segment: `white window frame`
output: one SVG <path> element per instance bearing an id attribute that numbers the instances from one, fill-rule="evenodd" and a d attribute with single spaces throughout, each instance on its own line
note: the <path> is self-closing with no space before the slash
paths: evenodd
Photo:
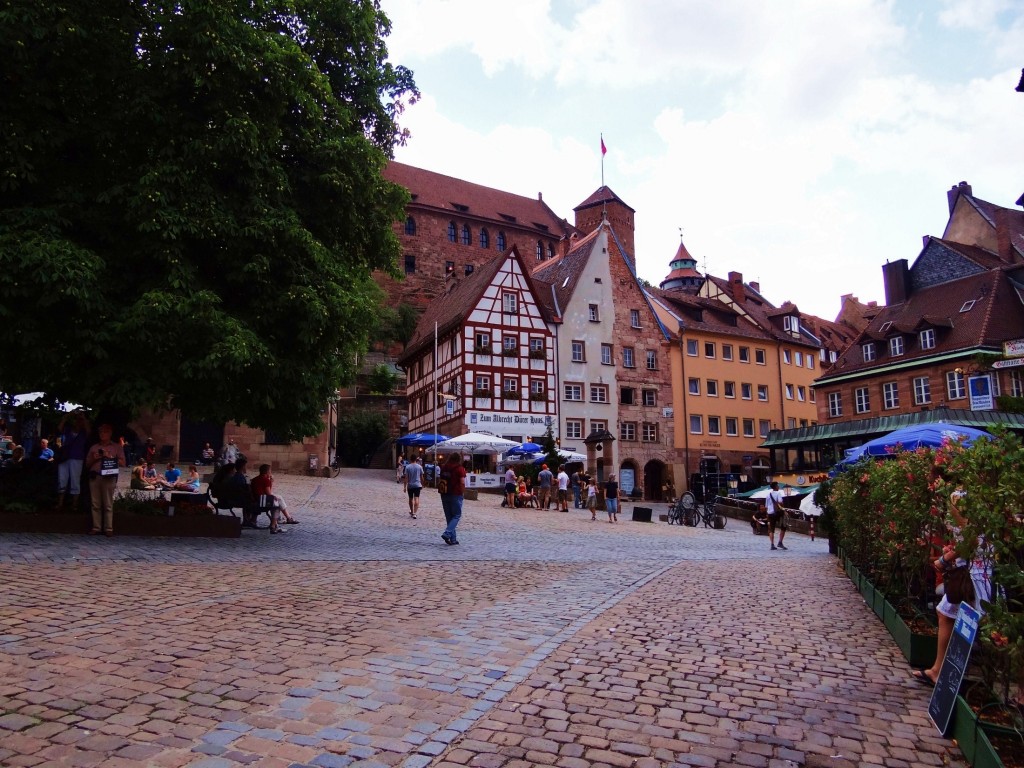
<path id="1" fill-rule="evenodd" d="M 477 354 L 491 354 L 491 336 L 489 332 L 483 331 L 476 331 L 474 339 L 474 352 Z"/>
<path id="2" fill-rule="evenodd" d="M 742 421 L 743 436 L 749 438 L 755 437 L 755 420 L 752 418 L 748 418 L 744 417 Z"/>
<path id="3" fill-rule="evenodd" d="M 919 332 L 919 345 L 922 350 L 933 349 L 936 345 L 935 330 L 931 328 L 926 328 Z"/>
<path id="4" fill-rule="evenodd" d="M 721 417 L 712 415 L 708 416 L 708 435 L 721 435 Z"/>
<path id="5" fill-rule="evenodd" d="M 657 361 L 657 354 L 655 350 L 646 350 L 646 369 L 654 371 L 658 370 Z"/>
<path id="6" fill-rule="evenodd" d="M 947 396 L 949 400 L 960 399 L 965 399 L 967 395 L 966 384 L 966 380 L 963 374 L 954 370 L 946 373 L 946 382 Z"/>
<path id="7" fill-rule="evenodd" d="M 794 388 L 792 384 L 785 384 L 785 398 L 788 400 L 794 400 Z"/>
<path id="8" fill-rule="evenodd" d="M 642 427 L 641 442 L 655 443 L 658 442 L 658 424 L 651 422 L 642 422 Z"/>
<path id="9" fill-rule="evenodd" d="M 606 404 L 609 402 L 609 390 L 608 385 L 602 384 L 590 384 L 589 389 L 590 397 L 589 402 L 595 403 Z"/>
<path id="10" fill-rule="evenodd" d="M 509 315 L 515 315 L 519 313 L 519 307 L 518 296 L 515 292 L 504 291 L 502 295 L 503 313 Z"/>
<path id="11" fill-rule="evenodd" d="M 657 389 L 641 389 L 641 402 L 644 407 L 657 407 Z"/>
<path id="12" fill-rule="evenodd" d="M 636 441 L 636 422 L 620 422 L 620 434 L 619 439 L 623 441 Z"/>
<path id="13" fill-rule="evenodd" d="M 842 416 L 842 392 L 832 392 L 828 394 L 828 414 L 830 418 L 838 418 Z"/>
<path id="14" fill-rule="evenodd" d="M 736 396 L 735 391 L 735 382 L 731 381 L 725 381 L 723 385 L 723 397 L 731 399 L 735 399 Z"/>
<path id="15" fill-rule="evenodd" d="M 623 347 L 623 367 L 628 368 L 635 368 L 635 351 L 633 347 Z"/>
<path id="16" fill-rule="evenodd" d="M 854 396 L 855 413 L 860 414 L 870 412 L 870 391 L 868 387 L 861 387 L 854 390 Z"/>
<path id="17" fill-rule="evenodd" d="M 862 353 L 862 362 L 873 362 L 876 357 L 874 343 L 866 343 L 861 345 Z"/>
<path id="18" fill-rule="evenodd" d="M 726 436 L 738 436 L 739 432 L 739 425 L 737 417 L 725 417 L 726 431 Z"/>
<path id="19" fill-rule="evenodd" d="M 715 342 L 709 342 L 705 341 L 704 344 L 704 357 L 708 359 L 715 359 L 717 351 Z"/>
<path id="20" fill-rule="evenodd" d="M 890 355 L 894 357 L 904 355 L 904 341 L 902 336 L 896 336 L 889 339 L 889 347 Z"/>
<path id="21" fill-rule="evenodd" d="M 883 410 L 894 410 L 899 408 L 899 391 L 898 382 L 894 381 L 882 383 Z"/>
<path id="22" fill-rule="evenodd" d="M 760 437 L 763 438 L 767 438 L 771 430 L 771 425 L 770 420 L 760 419 L 758 424 Z"/>
<path id="23" fill-rule="evenodd" d="M 923 405 L 931 403 L 930 384 L 930 376 L 921 376 L 913 378 L 913 388 L 915 405 Z"/>
<path id="24" fill-rule="evenodd" d="M 792 357 L 791 350 L 787 349 L 783 349 L 783 362 L 786 364 L 792 364 Z"/>
<path id="25" fill-rule="evenodd" d="M 757 385 L 757 397 L 758 401 L 763 402 L 768 402 L 769 398 L 769 389 L 767 385 Z"/>
<path id="26" fill-rule="evenodd" d="M 583 402 L 582 391 L 583 383 L 569 382 L 563 382 L 563 400 L 574 402 Z"/>
<path id="27" fill-rule="evenodd" d="M 741 399 L 746 400 L 753 400 L 753 384 L 744 381 L 741 385 Z"/>
<path id="28" fill-rule="evenodd" d="M 697 357 L 699 353 L 699 347 L 697 339 L 687 339 L 687 356 Z"/>
<path id="29" fill-rule="evenodd" d="M 705 381 L 705 392 L 708 397 L 718 397 L 718 380 L 709 379 Z"/>
<path id="30" fill-rule="evenodd" d="M 613 352 L 613 348 L 611 344 L 607 344 L 601 343 L 601 361 L 602 365 L 614 365 Z"/>
<path id="31" fill-rule="evenodd" d="M 755 348 L 755 363 L 758 365 L 766 365 L 766 350 L 762 348 Z"/>
<path id="32" fill-rule="evenodd" d="M 690 434 L 703 434 L 703 416 L 698 414 L 690 414 L 690 424 L 689 426 Z"/>
<path id="33" fill-rule="evenodd" d="M 701 392 L 700 379 L 696 377 L 690 377 L 688 380 L 688 394 L 695 396 L 700 396 Z"/>
<path id="34" fill-rule="evenodd" d="M 640 319 L 640 311 L 637 309 L 631 309 L 630 314 L 631 328 L 641 328 Z"/>
<path id="35" fill-rule="evenodd" d="M 565 433 L 566 439 L 583 439 L 583 420 L 579 419 L 566 419 L 566 429 Z"/>
<path id="36" fill-rule="evenodd" d="M 733 361 L 733 345 L 722 343 L 722 353 L 721 357 L 723 361 Z"/>
<path id="37" fill-rule="evenodd" d="M 740 363 L 750 364 L 750 347 L 740 346 L 738 349 L 738 359 Z"/>
<path id="38" fill-rule="evenodd" d="M 600 313 L 598 304 L 589 304 L 589 318 L 591 322 L 600 322 Z"/>
<path id="39" fill-rule="evenodd" d="M 571 362 L 582 363 L 586 362 L 585 343 L 581 340 L 573 340 L 571 343 Z"/>

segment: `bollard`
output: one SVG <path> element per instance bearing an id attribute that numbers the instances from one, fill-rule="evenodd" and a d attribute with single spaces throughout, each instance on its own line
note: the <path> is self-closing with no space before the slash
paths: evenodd
<path id="1" fill-rule="evenodd" d="M 809 522 L 810 522 L 809 528 L 810 540 L 814 542 L 815 536 L 815 518 L 811 517 Z"/>

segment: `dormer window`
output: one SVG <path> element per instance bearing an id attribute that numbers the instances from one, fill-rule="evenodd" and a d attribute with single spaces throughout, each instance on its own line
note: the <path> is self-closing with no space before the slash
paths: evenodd
<path id="1" fill-rule="evenodd" d="M 867 343 L 862 345 L 862 358 L 864 362 L 870 362 L 875 360 L 876 354 L 874 343 Z"/>
<path id="2" fill-rule="evenodd" d="M 889 350 L 891 356 L 900 356 L 904 354 L 904 344 L 902 336 L 897 336 L 889 339 Z"/>
<path id="3" fill-rule="evenodd" d="M 920 346 L 922 350 L 933 349 L 936 345 L 935 333 L 934 329 L 929 328 L 921 331 L 919 335 Z"/>

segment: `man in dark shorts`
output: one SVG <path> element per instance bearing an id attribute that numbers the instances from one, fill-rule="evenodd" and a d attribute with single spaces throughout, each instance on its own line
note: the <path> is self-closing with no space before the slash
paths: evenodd
<path id="1" fill-rule="evenodd" d="M 404 470 L 404 477 L 406 481 L 410 517 L 416 520 L 418 511 L 424 471 L 422 461 L 422 457 L 418 457 L 416 460 L 405 465 Z"/>
<path id="2" fill-rule="evenodd" d="M 783 540 L 787 529 L 786 525 L 785 512 L 783 506 L 783 496 L 779 489 L 778 482 L 771 482 L 769 494 L 766 499 L 766 507 L 771 550 L 781 549 L 786 550 Z M 775 544 L 775 530 L 779 530 L 778 548 Z"/>

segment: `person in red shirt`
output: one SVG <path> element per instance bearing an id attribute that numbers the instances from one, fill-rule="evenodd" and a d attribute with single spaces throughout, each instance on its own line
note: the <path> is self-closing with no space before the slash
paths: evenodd
<path id="1" fill-rule="evenodd" d="M 287 511 L 287 506 L 282 497 L 272 494 L 273 478 L 271 474 L 271 468 L 269 464 L 262 464 L 259 468 L 259 474 L 250 484 L 251 491 L 254 501 L 259 502 L 261 496 L 266 496 L 270 502 L 272 510 L 271 515 L 271 533 L 283 533 L 279 526 L 280 519 L 282 516 L 287 524 L 295 524 L 299 522 L 290 516 Z"/>
<path id="2" fill-rule="evenodd" d="M 449 545 L 459 545 L 456 529 L 461 518 L 466 472 L 462 464 L 461 454 L 457 452 L 451 454 L 439 472 L 438 487 L 442 505 L 447 523 L 447 527 L 440 537 Z"/>

